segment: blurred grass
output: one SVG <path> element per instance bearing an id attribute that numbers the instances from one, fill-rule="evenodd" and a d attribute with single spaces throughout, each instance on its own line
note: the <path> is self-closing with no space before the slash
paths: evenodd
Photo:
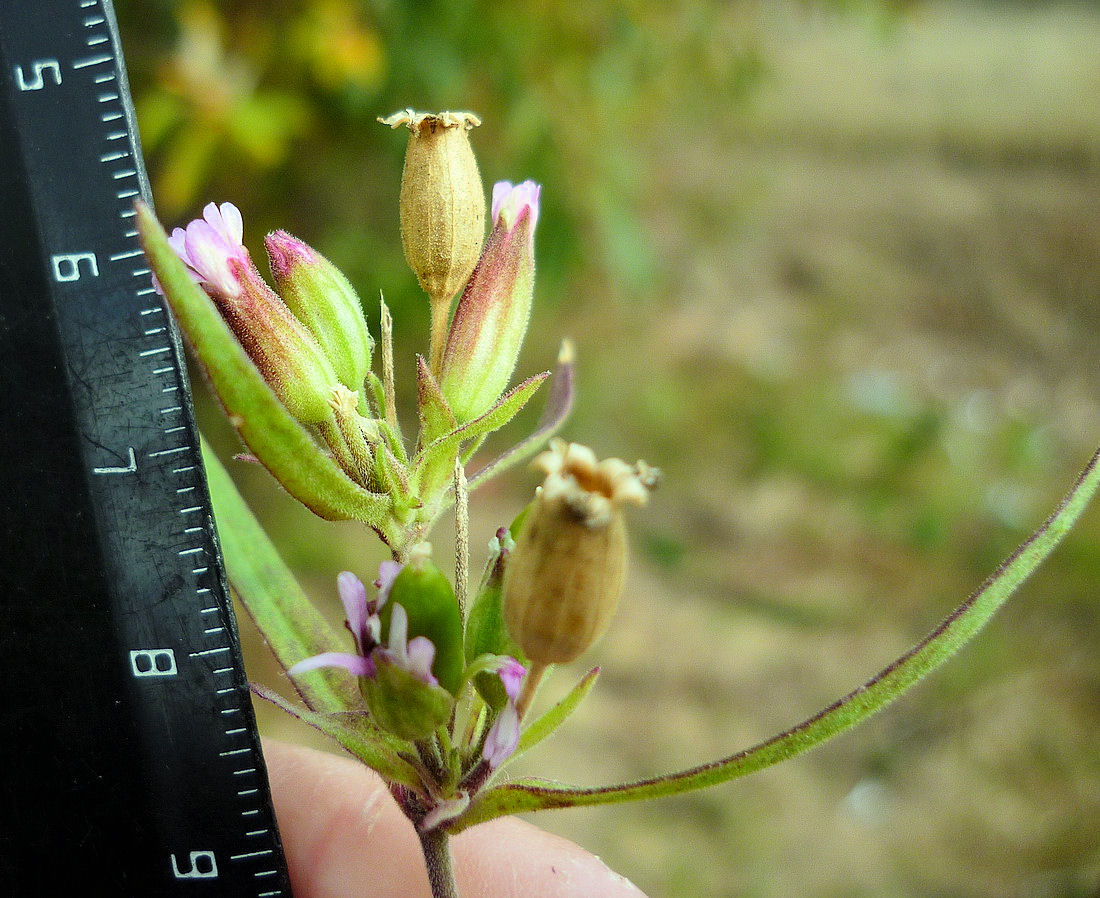
<path id="1" fill-rule="evenodd" d="M 567 729 L 525 762 L 527 770 L 587 784 L 648 775 L 739 749 L 797 721 L 873 673 L 931 627 L 1047 514 L 1095 446 L 1100 429 L 1100 12 L 1095 5 L 918 4 L 901 15 L 875 3 L 541 3 L 155 3 L 117 2 L 162 216 L 181 220 L 211 198 L 242 205 L 250 239 L 278 225 L 299 233 L 346 267 L 368 301 L 382 288 L 396 311 L 405 376 L 427 314 L 400 257 L 395 206 L 403 141 L 372 120 L 401 106 L 473 108 L 487 119 L 474 138 L 486 179 L 535 177 L 544 182 L 538 305 L 521 370 L 546 368 L 563 333 L 580 344 L 580 402 L 567 436 L 664 467 L 667 477 L 651 508 L 635 516 L 636 563 L 615 629 L 588 660 L 605 668 L 599 687 Z M 1092 509 L 1065 545 L 973 646 L 893 710 L 810 756 L 713 792 L 646 805 L 543 815 L 536 821 L 583 843 L 654 896 L 1094 896 L 1100 893 L 1100 595 L 1100 510 Z M 381 556 L 365 535 L 310 519 L 251 470 L 241 475 L 309 588 L 335 612 L 334 572 L 348 566 L 366 575 Z M 516 511 L 534 482 L 522 473 L 480 493 L 472 513 L 476 546 Z M 248 658 L 255 677 L 281 682 L 254 642 Z M 313 738 L 264 713 L 267 730 Z M 549 696 L 580 674 L 581 665 L 551 682 Z"/>

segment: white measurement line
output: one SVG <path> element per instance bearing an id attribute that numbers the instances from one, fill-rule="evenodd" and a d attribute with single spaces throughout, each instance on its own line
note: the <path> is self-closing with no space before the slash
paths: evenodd
<path id="1" fill-rule="evenodd" d="M 190 548 L 186 550 L 182 550 L 177 553 L 180 557 L 202 553 L 206 550 L 202 547 L 196 547 L 194 548 Z"/>
<path id="2" fill-rule="evenodd" d="M 225 732 L 226 735 L 236 735 L 247 731 L 247 727 L 238 727 L 240 728 L 227 729 Z"/>
<path id="3" fill-rule="evenodd" d="M 211 607 L 200 609 L 200 613 L 205 614 L 218 612 L 220 610 L 216 605 Z"/>
<path id="4" fill-rule="evenodd" d="M 128 137 L 128 132 L 124 131 L 119 132 L 114 132 L 107 135 L 106 140 L 115 140 L 124 138 Z"/>
<path id="5" fill-rule="evenodd" d="M 160 410 L 160 414 L 167 414 L 181 411 L 183 409 L 179 406 L 172 407 L 166 408 Z"/>
<path id="6" fill-rule="evenodd" d="M 227 646 L 207 650 L 189 653 L 189 657 L 201 657 L 229 652 L 231 648 Z"/>
<path id="7" fill-rule="evenodd" d="M 171 472 L 176 474 L 189 472 L 195 470 L 195 465 L 172 469 L 174 470 Z"/>
<path id="8" fill-rule="evenodd" d="M 247 796 L 254 795 L 258 794 L 259 790 L 258 788 L 251 788 L 253 789 L 238 790 L 237 794 L 242 797 Z M 265 852 L 267 853 L 271 853 L 271 852 Z M 261 853 L 266 853 L 264 852 L 260 852 Z"/>
<path id="9" fill-rule="evenodd" d="M 258 894 L 257 898 L 278 898 L 278 896 L 282 896 L 285 893 L 281 890 L 276 890 L 272 891 L 268 891 L 264 892 Z"/>
<path id="10" fill-rule="evenodd" d="M 185 528 L 182 532 L 185 534 L 190 534 L 198 532 L 202 532 L 204 528 L 200 527 L 191 527 Z M 201 590 L 197 590 L 197 592 L 201 592 Z"/>
<path id="11" fill-rule="evenodd" d="M 98 2 L 98 0 L 81 0 L 80 5 L 81 8 L 87 8 L 95 6 Z"/>
<path id="12" fill-rule="evenodd" d="M 244 775 L 256 772 L 257 768 L 251 767 L 233 771 L 233 775 Z M 240 710 L 238 709 L 230 709 L 233 710 Z"/>
<path id="13" fill-rule="evenodd" d="M 147 275 L 151 273 L 151 269 L 147 268 L 139 268 L 132 271 L 132 275 L 136 277 Z M 137 191 L 132 191 L 133 195 L 136 195 Z"/>
<path id="14" fill-rule="evenodd" d="M 230 693 L 234 693 L 237 691 L 236 687 L 230 687 L 216 690 L 216 694 L 221 695 Z M 234 668 L 230 667 L 218 669 L 213 672 L 217 674 L 220 673 L 232 672 Z"/>
<path id="15" fill-rule="evenodd" d="M 131 177 L 136 176 L 136 171 L 132 169 L 120 169 L 112 174 L 112 179 L 119 180 Z"/>
<path id="16" fill-rule="evenodd" d="M 227 709 L 222 709 L 220 713 L 224 715 L 228 715 L 233 714 L 240 713 L 241 709 L 239 708 L 229 708 Z M 249 772 L 253 772 L 256 768 L 249 768 L 242 771 L 235 771 L 236 774 L 246 773 Z"/>
<path id="17" fill-rule="evenodd" d="M 159 457 L 187 451 L 192 448 L 189 444 L 180 446 L 165 450 L 160 450 L 155 452 L 149 453 L 149 458 Z"/>
<path id="18" fill-rule="evenodd" d="M 180 510 L 180 514 L 184 514 L 196 512 L 202 510 L 202 506 L 194 506 L 186 508 Z"/>
<path id="19" fill-rule="evenodd" d="M 140 248 L 138 249 L 119 253 L 109 256 L 109 261 L 117 261 L 142 255 L 144 251 Z"/>
<path id="20" fill-rule="evenodd" d="M 268 834 L 270 830 L 265 828 L 257 830 L 249 831 L 244 834 L 247 836 L 256 836 Z"/>
<path id="21" fill-rule="evenodd" d="M 99 64 L 105 62 L 111 61 L 113 57 L 107 54 L 97 56 L 88 58 L 80 61 L 74 62 L 72 67 L 75 69 L 79 69 Z"/>
<path id="22" fill-rule="evenodd" d="M 181 494 L 195 490 L 195 486 L 187 486 L 189 487 L 179 488 L 176 490 L 177 494 Z"/>
<path id="23" fill-rule="evenodd" d="M 193 574 L 199 575 L 207 572 L 209 568 L 207 567 L 202 567 L 191 570 Z"/>
<path id="24" fill-rule="evenodd" d="M 241 754 L 249 753 L 253 750 L 249 747 L 225 751 L 219 753 L 219 756 L 226 757 Z"/>
<path id="25" fill-rule="evenodd" d="M 208 628 L 203 631 L 205 635 L 210 635 L 223 632 L 225 631 L 225 627 L 215 627 L 211 628 Z"/>
<path id="26" fill-rule="evenodd" d="M 115 80 L 116 76 L 114 73 L 105 73 L 95 78 L 94 81 L 96 84 L 100 84 L 107 83 L 111 81 Z"/>
<path id="27" fill-rule="evenodd" d="M 162 389 L 162 393 L 176 392 L 180 388 L 177 386 L 169 386 Z"/>
<path id="28" fill-rule="evenodd" d="M 158 292 L 155 287 L 148 287 L 137 291 L 136 295 L 140 296 Z M 141 311 L 141 314 L 154 314 L 164 311 L 160 306 Z"/>
<path id="29" fill-rule="evenodd" d="M 95 36 L 89 37 L 86 41 L 86 45 L 90 47 L 97 46 L 108 42 L 109 38 L 106 36 L 99 35 L 101 36 Z"/>
<path id="30" fill-rule="evenodd" d="M 152 373 L 157 375 L 176 371 L 177 369 L 173 366 L 167 366 L 154 369 Z M 157 329 L 148 333 L 155 333 L 160 331 L 162 329 Z M 164 432 L 166 433 L 174 431 L 175 429 L 167 430 Z"/>
<path id="31" fill-rule="evenodd" d="M 136 216 L 136 211 L 133 209 L 127 209 L 120 212 L 120 217 L 125 218 L 130 218 Z"/>
<path id="32" fill-rule="evenodd" d="M 252 809 L 246 810 L 241 812 L 241 816 L 254 816 L 260 813 L 260 809 Z"/>
<path id="33" fill-rule="evenodd" d="M 172 347 L 164 347 L 143 351 L 139 353 L 139 357 L 147 357 L 157 355 L 165 352 L 169 352 Z"/>
<path id="34" fill-rule="evenodd" d="M 210 593 L 212 589 L 205 587 L 196 589 L 196 594 L 201 595 Z M 216 608 L 214 609 L 202 609 L 202 613 L 206 613 L 212 610 L 217 610 Z"/>
<path id="35" fill-rule="evenodd" d="M 105 123 L 122 119 L 124 116 L 122 112 L 112 112 L 106 113 L 100 116 L 101 121 Z"/>
<path id="36" fill-rule="evenodd" d="M 124 236 L 128 238 L 133 238 L 138 236 L 138 230 L 130 230 L 125 232 L 124 231 Z"/>
<path id="37" fill-rule="evenodd" d="M 140 191 L 132 189 L 130 190 L 120 191 L 116 193 L 117 199 L 127 199 L 138 195 Z M 147 269 L 144 273 L 150 273 Z"/>
<path id="38" fill-rule="evenodd" d="M 105 19 L 102 17 L 95 16 L 97 17 L 91 17 L 84 19 L 83 23 L 85 27 L 93 27 L 105 23 Z"/>
<path id="39" fill-rule="evenodd" d="M 167 434 L 186 430 L 186 426 L 182 426 L 182 425 L 164 429 L 164 433 Z M 160 370 L 175 370 L 173 369 L 157 369 Z"/>
<path id="40" fill-rule="evenodd" d="M 258 878 L 263 877 L 272 876 L 276 875 L 277 871 L 275 870 L 269 870 L 265 871 L 259 871 L 254 874 L 254 878 Z M 281 892 L 277 892 L 274 894 L 281 894 Z"/>
<path id="41" fill-rule="evenodd" d="M 237 860 L 255 857 L 270 855 L 274 853 L 273 849 L 267 849 L 265 850 L 261 850 L 229 856 L 231 860 Z"/>
<path id="42" fill-rule="evenodd" d="M 116 93 L 107 92 L 99 95 L 98 94 L 97 101 L 101 103 L 107 102 L 111 102 L 119 99 L 119 95 Z"/>

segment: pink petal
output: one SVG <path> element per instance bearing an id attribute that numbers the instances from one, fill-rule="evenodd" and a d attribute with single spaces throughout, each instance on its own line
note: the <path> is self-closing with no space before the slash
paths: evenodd
<path id="1" fill-rule="evenodd" d="M 435 647 L 431 640 L 423 636 L 418 636 L 409 641 L 406 654 L 406 662 L 404 666 L 407 671 L 423 681 L 432 685 L 437 685 L 438 681 L 431 672 L 432 665 L 434 661 Z"/>
<path id="2" fill-rule="evenodd" d="M 498 672 L 508 697 L 514 702 L 518 699 L 523 680 L 526 674 L 526 668 L 510 656 L 502 665 Z"/>
<path id="3" fill-rule="evenodd" d="M 325 667 L 342 667 L 356 676 L 365 677 L 372 677 L 375 673 L 374 663 L 368 658 L 354 654 L 338 652 L 327 652 L 307 658 L 291 667 L 287 672 L 290 676 L 295 676 L 305 672 Z"/>
<path id="4" fill-rule="evenodd" d="M 403 568 L 404 564 L 394 561 L 382 561 L 379 567 L 379 577 L 375 580 L 373 585 L 379 590 L 378 601 L 379 607 L 385 604 L 388 597 L 394 581 Z"/>
<path id="5" fill-rule="evenodd" d="M 359 649 L 363 650 L 362 637 L 367 625 L 368 613 L 366 591 L 365 587 L 359 578 L 354 574 L 348 571 L 339 573 L 337 580 L 338 591 L 345 610 L 345 615 L 348 627 L 355 638 Z"/>
<path id="6" fill-rule="evenodd" d="M 493 724 L 488 734 L 483 748 L 482 757 L 494 770 L 498 767 L 514 753 L 519 742 L 520 734 L 520 722 L 518 713 L 513 702 L 509 701 L 504 707 Z"/>

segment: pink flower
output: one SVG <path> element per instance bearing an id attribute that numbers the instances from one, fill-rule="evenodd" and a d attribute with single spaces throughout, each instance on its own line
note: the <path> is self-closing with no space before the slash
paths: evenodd
<path id="1" fill-rule="evenodd" d="M 498 671 L 508 698 L 489 731 L 482 752 L 482 757 L 491 769 L 496 769 L 516 751 L 520 736 L 520 720 L 516 705 L 526 670 L 518 661 L 509 657 L 504 660 Z"/>
<path id="2" fill-rule="evenodd" d="M 230 202 L 220 204 L 210 203 L 203 209 L 203 218 L 194 220 L 185 228 L 175 228 L 168 242 L 187 265 L 198 282 L 209 290 L 232 298 L 238 296 L 241 290 L 240 278 L 229 262 L 234 260 L 244 267 L 249 264 L 249 255 L 243 244 L 243 221 L 240 211 Z"/>

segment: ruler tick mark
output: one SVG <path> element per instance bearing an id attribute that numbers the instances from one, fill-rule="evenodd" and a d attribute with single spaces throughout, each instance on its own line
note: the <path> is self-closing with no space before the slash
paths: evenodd
<path id="1" fill-rule="evenodd" d="M 176 392 L 180 388 L 177 386 L 170 386 L 162 389 L 162 393 Z"/>
<path id="2" fill-rule="evenodd" d="M 243 775 L 252 773 L 256 772 L 257 768 L 253 767 L 232 771 L 234 775 Z M 234 710 L 240 710 L 238 709 L 231 709 Z M 224 711 L 221 713 L 225 713 Z"/>
<path id="3" fill-rule="evenodd" d="M 189 657 L 200 657 L 228 652 L 231 650 L 227 645 L 226 647 L 222 647 L 189 653 Z"/>
<path id="4" fill-rule="evenodd" d="M 111 255 L 109 258 L 110 261 L 117 261 L 142 255 L 144 251 L 141 249 L 136 249 Z"/>
<path id="5" fill-rule="evenodd" d="M 230 729 L 225 731 L 225 735 L 236 735 L 247 731 L 247 728 L 243 727 L 238 728 Z"/>
<path id="6" fill-rule="evenodd" d="M 139 352 L 139 357 L 148 357 L 171 351 L 171 347 L 167 346 Z"/>
<path id="7" fill-rule="evenodd" d="M 179 488 L 176 490 L 177 494 L 180 494 L 196 490 L 194 486 L 187 486 L 189 487 Z"/>
<path id="8" fill-rule="evenodd" d="M 206 550 L 202 547 L 197 547 L 179 551 L 178 553 L 179 557 L 201 553 L 202 553 Z"/>
<path id="9" fill-rule="evenodd" d="M 124 191 L 120 191 L 116 193 L 117 198 L 122 199 L 127 199 L 138 195 L 140 191 L 134 190 L 126 190 Z M 141 273 L 149 273 L 149 270 L 145 270 Z"/>
<path id="10" fill-rule="evenodd" d="M 119 180 L 131 177 L 136 176 L 136 171 L 132 169 L 122 169 L 112 173 L 112 179 Z"/>
<path id="11" fill-rule="evenodd" d="M 157 292 L 154 287 L 148 287 L 137 291 L 135 295 L 142 296 Z M 152 314 L 164 311 L 161 307 L 153 307 L 153 308 L 142 310 L 141 315 Z"/>
<path id="12" fill-rule="evenodd" d="M 265 850 L 261 850 L 235 855 L 231 855 L 229 859 L 238 860 L 253 857 L 264 856 L 273 854 L 273 849 L 267 849 Z"/>
<path id="13" fill-rule="evenodd" d="M 109 38 L 106 36 L 101 35 L 89 37 L 86 41 L 86 45 L 90 47 L 97 46 L 108 42 Z"/>
<path id="14" fill-rule="evenodd" d="M 163 431 L 166 434 L 187 430 L 185 426 L 174 426 L 176 427 L 167 428 Z M 162 372 L 168 370 L 175 370 L 173 369 L 159 369 L 153 373 L 157 373 Z"/>
<path id="15" fill-rule="evenodd" d="M 158 457 L 173 454 L 190 450 L 192 447 L 189 445 L 184 445 L 165 450 L 161 450 L 154 452 L 148 454 L 150 458 Z"/>
<path id="16" fill-rule="evenodd" d="M 96 84 L 100 84 L 107 83 L 111 81 L 115 80 L 116 76 L 114 73 L 105 73 L 95 78 L 94 81 Z"/>
<path id="17" fill-rule="evenodd" d="M 219 712 L 224 715 L 228 715 L 238 713 L 242 710 L 239 708 L 229 708 L 227 709 L 223 709 Z M 236 774 L 241 774 L 255 771 L 255 768 L 248 768 L 244 770 L 233 772 Z"/>
<path id="18" fill-rule="evenodd" d="M 207 567 L 201 567 L 192 570 L 192 573 L 197 575 L 205 573 L 210 569 Z"/>
<path id="19" fill-rule="evenodd" d="M 128 132 L 124 131 L 119 132 L 114 132 L 107 135 L 106 140 L 116 140 L 128 137 Z"/>
<path id="20" fill-rule="evenodd" d="M 138 236 L 138 231 L 134 230 L 129 230 L 124 233 L 124 236 L 128 238 L 133 238 Z"/>
<path id="21" fill-rule="evenodd" d="M 191 527 L 185 528 L 182 532 L 185 534 L 192 534 L 198 532 L 203 532 L 204 528 L 200 527 Z"/>
<path id="22" fill-rule="evenodd" d="M 93 27 L 97 25 L 104 24 L 105 20 L 103 17 L 91 17 L 84 19 L 83 23 L 85 27 Z"/>
<path id="23" fill-rule="evenodd" d="M 252 809 L 246 810 L 241 812 L 241 816 L 254 816 L 260 813 L 260 809 Z"/>
<path id="24" fill-rule="evenodd" d="M 202 506 L 194 506 L 182 509 L 181 508 L 180 514 L 192 513 L 198 511 L 202 510 Z"/>
<path id="25" fill-rule="evenodd" d="M 177 369 L 173 366 L 164 367 L 153 369 L 153 374 L 161 374 L 173 372 Z M 151 331 L 148 333 L 154 333 L 157 331 Z M 165 432 L 168 433 L 167 429 Z"/>
<path id="26" fill-rule="evenodd" d="M 195 470 L 195 466 L 187 466 L 185 467 L 177 468 L 173 469 L 172 473 L 183 473 Z"/>
<path id="27" fill-rule="evenodd" d="M 110 55 L 106 54 L 92 57 L 76 62 L 74 62 L 72 67 L 75 69 L 79 69 L 99 64 L 105 62 L 111 61 L 113 57 Z"/>
<path id="28" fill-rule="evenodd" d="M 105 123 L 118 120 L 124 117 L 122 112 L 112 112 L 110 113 L 106 113 L 101 116 L 101 121 Z"/>
<path id="29" fill-rule="evenodd" d="M 217 612 L 221 609 L 215 606 L 211 607 L 200 609 L 200 613 L 204 614 Z"/>
<path id="30" fill-rule="evenodd" d="M 224 751 L 219 753 L 219 757 L 226 757 L 241 754 L 249 753 L 253 750 L 249 747 Z"/>
<path id="31" fill-rule="evenodd" d="M 212 628 L 208 628 L 203 631 L 205 635 L 211 635 L 225 631 L 225 627 L 214 627 Z"/>
<path id="32" fill-rule="evenodd" d="M 166 414 L 171 413 L 178 412 L 182 410 L 180 406 L 175 406 L 173 407 L 165 408 L 160 410 L 160 414 Z"/>
<path id="33" fill-rule="evenodd" d="M 136 216 L 136 211 L 133 209 L 127 209 L 120 212 L 120 218 L 130 218 Z"/>
<path id="34" fill-rule="evenodd" d="M 247 836 L 253 836 L 264 835 L 270 832 L 270 830 L 265 828 L 257 830 L 249 831 L 244 834 Z"/>
<path id="35" fill-rule="evenodd" d="M 119 95 L 116 93 L 109 92 L 98 95 L 97 101 L 101 103 L 114 101 L 119 99 Z"/>

